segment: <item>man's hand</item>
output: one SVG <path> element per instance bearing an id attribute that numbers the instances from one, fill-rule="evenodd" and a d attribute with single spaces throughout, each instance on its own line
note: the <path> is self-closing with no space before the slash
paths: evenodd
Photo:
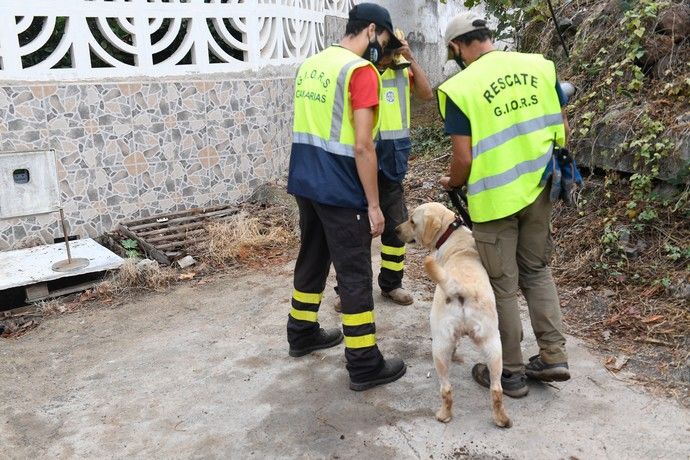
<path id="1" fill-rule="evenodd" d="M 379 236 L 383 233 L 385 221 L 381 208 L 378 206 L 368 206 L 368 216 L 370 224 L 372 238 Z"/>
<path id="2" fill-rule="evenodd" d="M 409 61 L 413 61 L 414 59 L 412 55 L 412 52 L 407 41 L 404 39 L 400 39 L 402 46 L 396 50 L 396 54 L 399 54 Z"/>
<path id="3" fill-rule="evenodd" d="M 449 191 L 453 189 L 453 188 L 450 184 L 450 180 L 451 180 L 450 176 L 443 176 L 439 181 L 439 183 L 444 189 L 445 190 Z"/>

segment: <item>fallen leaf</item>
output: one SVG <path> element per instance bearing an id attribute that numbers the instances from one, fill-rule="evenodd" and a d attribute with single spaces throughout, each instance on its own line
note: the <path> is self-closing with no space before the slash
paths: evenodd
<path id="1" fill-rule="evenodd" d="M 621 354 L 615 357 L 611 356 L 606 360 L 605 365 L 609 370 L 616 372 L 620 371 L 625 365 L 629 359 L 629 355 Z"/>

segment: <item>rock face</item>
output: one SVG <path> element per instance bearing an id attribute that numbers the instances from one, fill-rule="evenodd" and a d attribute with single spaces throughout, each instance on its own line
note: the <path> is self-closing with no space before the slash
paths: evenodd
<path id="1" fill-rule="evenodd" d="M 630 134 L 630 126 L 624 121 L 633 119 L 641 109 L 640 107 L 627 107 L 623 105 L 610 107 L 607 114 L 599 120 L 594 122 L 590 136 L 578 143 L 575 152 L 577 161 L 581 164 L 593 167 L 601 167 L 629 173 L 636 172 L 633 166 L 633 155 L 614 155 L 614 153 Z M 676 147 L 674 154 L 664 159 L 660 164 L 660 169 L 658 178 L 666 181 L 690 183 L 690 177 L 687 173 L 683 174 L 690 164 L 690 134 L 686 133 L 675 139 Z M 680 114 L 678 118 L 681 123 L 687 116 Z"/>
<path id="2" fill-rule="evenodd" d="M 641 113 L 653 113 L 655 118 L 667 120 L 666 131 L 660 136 L 673 142 L 675 146 L 672 154 L 661 159 L 658 178 L 673 183 L 690 183 L 690 175 L 687 170 L 690 165 L 690 132 L 683 128 L 690 125 L 690 112 L 677 103 L 686 93 L 687 89 L 677 91 L 681 91 L 664 102 L 663 98 L 650 96 L 631 104 L 629 100 L 624 102 L 619 98 L 603 111 L 603 115 L 594 118 L 591 129 L 586 138 L 576 140 L 576 154 L 579 161 L 592 167 L 601 167 L 629 173 L 637 172 L 633 166 L 634 154 L 619 154 L 621 144 L 634 138 L 637 133 L 631 127 L 631 123 L 639 118 Z M 656 27 L 647 29 L 642 42 L 644 53 L 635 62 L 645 74 L 645 85 L 656 85 L 659 89 L 673 80 L 675 85 L 684 85 L 676 77 L 686 69 L 678 64 L 687 61 L 690 36 L 690 3 L 685 1 L 680 3 L 673 3 L 658 14 Z M 607 0 L 600 9 L 601 17 L 620 18 L 622 14 L 621 7 L 621 0 Z M 667 122 L 675 118 L 675 123 Z M 667 106 L 653 105 L 661 103 Z"/>
<path id="3" fill-rule="evenodd" d="M 674 43 L 679 43 L 689 37 L 690 37 L 690 6 L 686 3 L 679 4 L 674 4 L 660 14 L 657 29 L 659 33 L 673 37 Z"/>
<path id="4" fill-rule="evenodd" d="M 644 40 L 644 46 L 645 54 L 640 59 L 640 65 L 644 68 L 650 67 L 660 61 L 665 57 L 669 55 L 673 52 L 674 45 L 673 38 L 670 36 L 658 34 L 654 34 Z"/>

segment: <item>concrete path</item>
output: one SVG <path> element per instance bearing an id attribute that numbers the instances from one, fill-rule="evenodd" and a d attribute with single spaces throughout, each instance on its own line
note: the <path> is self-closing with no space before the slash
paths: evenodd
<path id="1" fill-rule="evenodd" d="M 417 304 L 399 308 L 376 295 L 379 345 L 385 354 L 403 356 L 410 369 L 399 382 L 359 394 L 348 390 L 342 346 L 298 359 L 288 358 L 284 331 L 291 285 L 290 266 L 269 273 L 247 273 L 241 276 L 227 276 L 201 286 L 186 285 L 164 294 L 148 295 L 119 308 L 94 308 L 48 320 L 36 330 L 16 340 L 0 340 L 0 458 L 123 458 L 263 458 L 288 457 L 325 458 L 522 458 L 526 459 L 655 458 L 687 459 L 690 452 L 690 412 L 671 401 L 654 398 L 631 383 L 609 375 L 598 359 L 573 338 L 568 342 L 573 380 L 552 386 L 532 384 L 529 396 L 519 400 L 507 399 L 506 406 L 515 426 L 507 431 L 492 425 L 488 391 L 472 382 L 469 370 L 478 355 L 467 340 L 460 347 L 466 361 L 452 368 L 456 402 L 455 417 L 447 426 L 436 421 L 433 415 L 439 404 L 436 376 L 432 367 L 428 320 L 430 291 L 416 291 Z M 337 326 L 330 286 L 320 317 L 324 327 Z M 536 349 L 530 329 L 526 327 L 525 356 Z"/>

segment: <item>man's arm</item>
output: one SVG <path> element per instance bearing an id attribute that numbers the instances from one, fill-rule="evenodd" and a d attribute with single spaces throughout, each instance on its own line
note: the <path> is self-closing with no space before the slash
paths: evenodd
<path id="1" fill-rule="evenodd" d="M 472 160 L 471 145 L 471 136 L 457 135 L 451 135 L 452 149 L 452 156 L 449 171 L 449 176 L 442 177 L 440 182 L 443 187 L 448 190 L 465 185 L 470 173 Z"/>
<path id="2" fill-rule="evenodd" d="M 406 40 L 402 39 L 401 42 L 404 45 L 396 51 L 411 63 L 411 69 L 414 76 L 414 84 L 412 88 L 412 93 L 415 97 L 426 101 L 434 99 L 434 94 L 428 79 L 423 70 L 416 61 Z"/>
<path id="3" fill-rule="evenodd" d="M 445 133 L 451 136 L 452 152 L 452 156 L 449 171 L 449 176 L 441 177 L 440 184 L 447 190 L 464 185 L 469 177 L 472 162 L 471 141 L 471 124 L 469 120 L 466 116 L 452 100 L 448 99 L 446 103 L 445 128 Z"/>
<path id="4" fill-rule="evenodd" d="M 380 207 L 378 185 L 378 166 L 375 147 L 372 137 L 376 108 L 363 108 L 354 110 L 355 142 L 354 148 L 357 171 L 364 190 L 368 205 L 368 215 L 371 226 L 371 233 L 374 238 L 382 234 L 385 221 Z"/>

